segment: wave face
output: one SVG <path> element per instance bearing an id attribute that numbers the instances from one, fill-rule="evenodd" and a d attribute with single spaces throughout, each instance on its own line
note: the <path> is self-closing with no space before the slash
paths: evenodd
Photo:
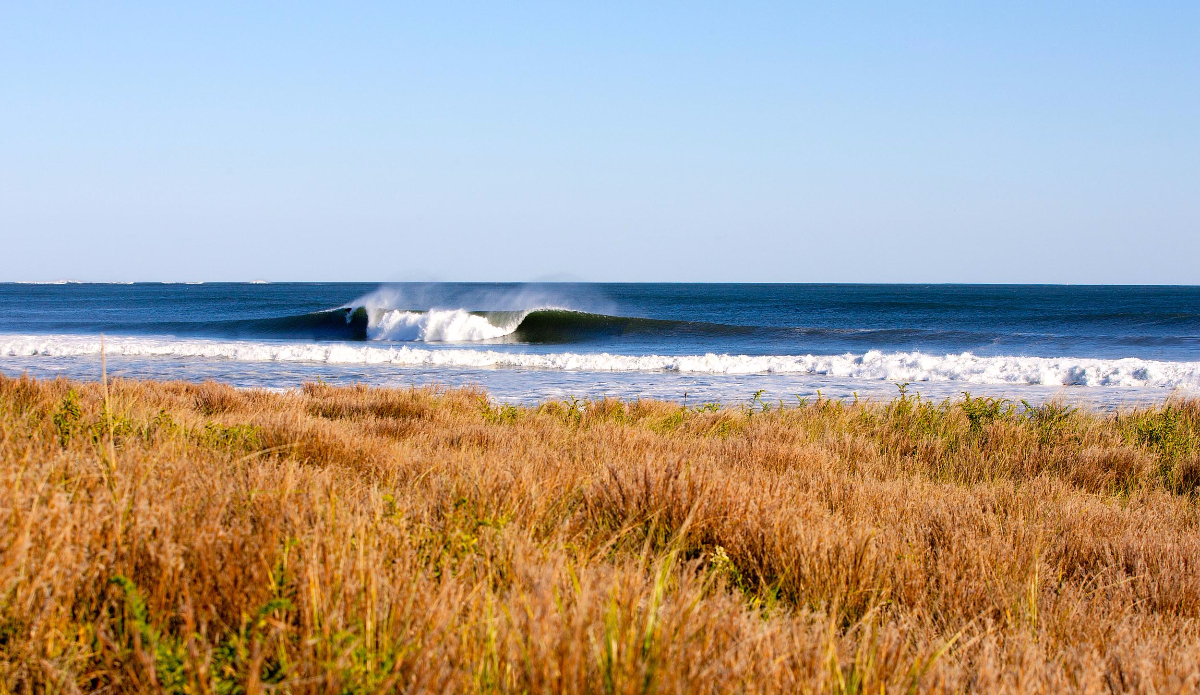
<path id="1" fill-rule="evenodd" d="M 815 375 L 870 380 L 920 382 L 1100 387 L 1155 387 L 1200 390 L 1200 362 L 1173 362 L 1137 359 L 1048 358 L 1013 356 L 978 356 L 971 353 L 937 355 L 914 352 L 867 351 L 861 354 L 823 355 L 621 355 L 605 353 L 533 353 L 460 348 L 432 349 L 345 344 L 121 338 L 108 339 L 105 351 L 111 358 L 168 357 L 260 362 L 389 365 L 404 367 L 447 367 L 467 369 L 505 368 L 597 372 L 669 372 L 730 375 L 771 374 Z M 0 357 L 72 357 L 100 355 L 100 340 L 79 336 L 0 336 Z M 473 321 L 448 320 L 431 327 L 443 331 L 445 326 L 474 326 Z"/>
<path id="2" fill-rule="evenodd" d="M 726 334 L 735 332 L 748 333 L 757 329 L 750 327 L 726 326 L 693 322 L 660 320 L 614 316 L 556 308 L 544 308 L 516 311 L 469 311 L 462 309 L 433 309 L 425 311 L 389 310 L 359 308 L 351 310 L 365 312 L 368 317 L 364 337 L 371 340 L 406 342 L 476 342 L 491 341 L 545 344 L 578 342 L 633 334 L 667 336 L 671 334 Z"/>
<path id="3" fill-rule="evenodd" d="M 209 331 L 219 334 L 240 337 L 272 337 L 303 340 L 363 340 L 368 338 L 370 331 L 370 320 L 367 312 L 361 308 L 344 308 L 333 310 L 273 318 L 212 322 L 198 326 L 171 324 L 156 324 L 154 328 L 171 330 L 187 335 L 189 328 L 201 333 Z"/>

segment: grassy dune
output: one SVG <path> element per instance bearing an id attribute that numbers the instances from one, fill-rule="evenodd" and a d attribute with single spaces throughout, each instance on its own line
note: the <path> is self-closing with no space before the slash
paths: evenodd
<path id="1" fill-rule="evenodd" d="M 109 408 L 99 385 L 0 378 L 0 690 L 231 692 L 839 692 L 978 691 L 1191 692 L 1200 685 L 1200 401 L 1181 401 L 1150 410 L 1098 415 L 1053 405 L 1026 411 L 981 398 L 937 405 L 911 397 L 881 404 L 815 403 L 733 409 L 612 400 L 545 404 L 536 408 L 497 407 L 479 391 L 307 387 L 298 394 L 247 393 L 220 385 L 118 381 L 109 385 Z"/>

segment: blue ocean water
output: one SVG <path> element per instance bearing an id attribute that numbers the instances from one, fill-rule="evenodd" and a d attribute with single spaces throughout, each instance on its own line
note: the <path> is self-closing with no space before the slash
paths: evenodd
<path id="1" fill-rule="evenodd" d="M 234 284 L 0 284 L 0 373 L 96 378 L 102 332 L 111 374 L 142 378 L 218 379 L 241 386 L 289 388 L 314 379 L 394 385 L 434 383 L 482 385 L 498 398 L 532 400 L 571 395 L 647 396 L 735 402 L 762 388 L 778 399 L 822 391 L 832 396 L 890 394 L 899 382 L 935 397 L 966 391 L 1042 399 L 1065 395 L 1102 403 L 1156 400 L 1175 392 L 1200 390 L 1200 287 L 1120 286 L 762 284 L 520 284 L 430 283 L 389 285 L 326 283 Z"/>

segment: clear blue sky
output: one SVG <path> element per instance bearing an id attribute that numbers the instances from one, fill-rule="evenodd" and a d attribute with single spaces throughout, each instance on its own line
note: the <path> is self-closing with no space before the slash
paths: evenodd
<path id="1" fill-rule="evenodd" d="M 824 3 L 284 3 L 0 3 L 0 280 L 483 280 L 1127 282 L 1200 283 L 1200 2 Z"/>

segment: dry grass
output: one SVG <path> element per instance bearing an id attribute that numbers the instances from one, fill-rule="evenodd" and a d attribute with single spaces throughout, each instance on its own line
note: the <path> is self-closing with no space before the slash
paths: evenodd
<path id="1" fill-rule="evenodd" d="M 1200 401 L 1108 416 L 1049 406 L 1025 412 L 983 398 L 936 405 L 906 397 L 888 404 L 809 403 L 785 409 L 687 409 L 661 402 L 548 403 L 538 408 L 497 407 L 477 391 L 309 387 L 289 395 L 238 391 L 216 384 L 114 382 L 108 411 L 99 385 L 0 378 L 0 689 L 16 691 L 333 692 L 893 692 L 902 691 L 1181 692 L 1200 688 Z"/>

